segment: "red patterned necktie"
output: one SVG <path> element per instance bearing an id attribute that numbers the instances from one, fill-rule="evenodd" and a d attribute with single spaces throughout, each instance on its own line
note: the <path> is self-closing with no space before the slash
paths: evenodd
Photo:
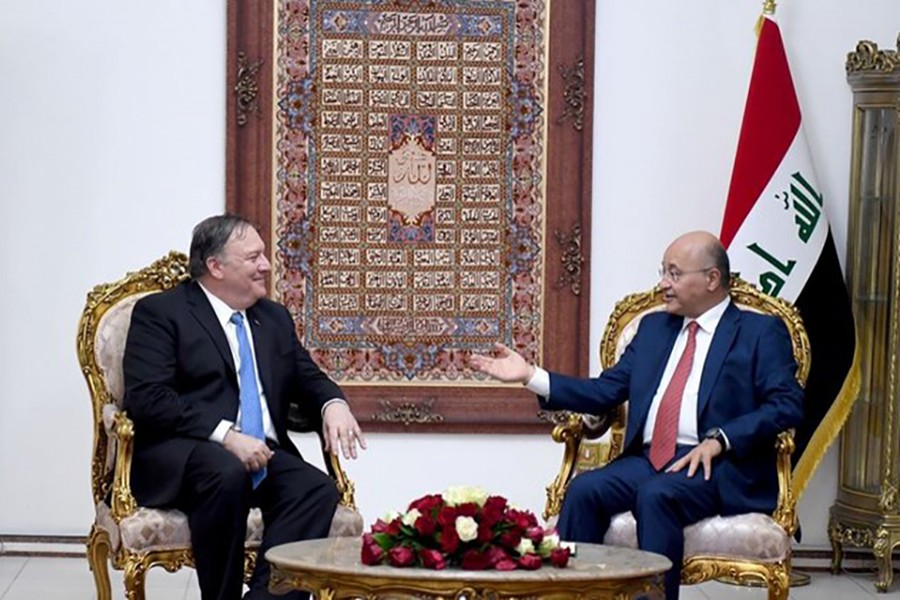
<path id="1" fill-rule="evenodd" d="M 688 325 L 688 337 L 686 345 L 660 403 L 656 416 L 654 428 L 650 446 L 649 459 L 656 470 L 660 470 L 675 456 L 676 442 L 682 398 L 687 380 L 691 371 L 696 344 L 696 334 L 699 327 L 696 321 L 691 321 Z"/>

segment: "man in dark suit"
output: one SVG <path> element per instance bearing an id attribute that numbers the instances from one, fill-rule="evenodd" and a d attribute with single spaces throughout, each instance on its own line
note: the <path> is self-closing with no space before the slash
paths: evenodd
<path id="1" fill-rule="evenodd" d="M 668 600 L 677 599 L 683 555 L 683 528 L 712 515 L 774 511 L 778 490 L 774 444 L 778 433 L 799 424 L 802 417 L 802 391 L 795 378 L 796 366 L 787 329 L 780 319 L 740 310 L 729 299 L 729 259 L 719 240 L 707 232 L 693 232 L 677 238 L 665 252 L 659 278 L 667 311 L 646 315 L 618 363 L 596 378 L 584 380 L 552 373 L 528 364 L 521 355 L 499 344 L 495 357 L 473 356 L 473 366 L 504 382 L 520 382 L 538 394 L 542 408 L 600 415 L 626 400 L 630 401 L 623 455 L 604 468 L 587 472 L 571 480 L 558 522 L 560 536 L 567 540 L 601 543 L 613 515 L 631 510 L 636 518 L 639 548 L 668 556 L 674 567 L 665 576 Z"/>
<path id="2" fill-rule="evenodd" d="M 328 450 L 356 458 L 356 443 L 365 448 L 365 441 L 339 387 L 319 369 L 297 339 L 293 320 L 285 307 L 267 299 L 266 279 L 270 269 L 262 239 L 252 225 L 241 218 L 227 215 L 208 218 L 194 228 L 190 254 L 190 280 L 168 291 L 142 298 L 134 308 L 123 361 L 126 390 L 124 405 L 136 428 L 131 485 L 137 501 L 143 506 L 180 508 L 188 515 L 194 556 L 203 600 L 235 600 L 241 598 L 244 548 L 248 512 L 252 506 L 261 507 L 265 533 L 246 599 L 274 598 L 267 590 L 269 566 L 263 557 L 267 549 L 277 544 L 326 536 L 340 497 L 332 479 L 304 461 L 287 434 L 287 417 L 290 400 L 321 415 Z"/>

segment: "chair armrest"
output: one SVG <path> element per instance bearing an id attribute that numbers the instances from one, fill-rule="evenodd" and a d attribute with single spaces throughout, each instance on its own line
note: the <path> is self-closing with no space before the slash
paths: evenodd
<path id="1" fill-rule="evenodd" d="M 613 410 L 601 415 L 593 415 L 587 414 L 581 415 L 583 424 L 583 437 L 588 440 L 597 439 L 606 433 L 612 425 L 617 412 Z"/>
<path id="2" fill-rule="evenodd" d="M 346 474 L 341 465 L 339 455 L 326 451 L 321 414 L 312 414 L 303 412 L 298 404 L 290 403 L 288 414 L 288 430 L 304 433 L 314 433 L 318 436 L 324 463 L 328 473 L 335 481 L 340 497 L 340 505 L 356 511 L 355 496 L 355 486 Z"/>
<path id="3" fill-rule="evenodd" d="M 130 486 L 130 477 L 133 452 L 133 439 L 134 435 L 133 422 L 129 419 L 124 411 L 117 411 L 112 416 L 112 426 L 110 434 L 115 440 L 116 450 L 113 484 L 111 492 L 111 515 L 117 523 L 134 513 L 137 508 L 137 504 L 132 494 Z"/>
<path id="4" fill-rule="evenodd" d="M 795 448 L 794 437 L 794 430 L 790 429 L 779 434 L 776 441 L 777 459 L 777 473 L 779 488 L 777 503 L 773 518 L 785 531 L 789 537 L 793 537 L 798 525 L 796 507 L 797 499 L 792 488 L 792 473 L 791 456 Z"/>
<path id="5" fill-rule="evenodd" d="M 575 466 L 578 448 L 583 436 L 584 424 L 580 414 L 573 413 L 568 416 L 566 421 L 555 426 L 552 432 L 552 437 L 554 441 L 565 445 L 564 452 L 560 469 L 555 479 L 547 488 L 547 499 L 543 515 L 544 520 L 559 514 L 567 486 Z"/>

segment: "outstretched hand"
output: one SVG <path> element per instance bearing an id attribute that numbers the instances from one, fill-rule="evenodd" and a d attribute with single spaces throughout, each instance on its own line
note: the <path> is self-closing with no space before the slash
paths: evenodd
<path id="1" fill-rule="evenodd" d="M 494 343 L 494 356 L 474 354 L 470 357 L 469 364 L 474 369 L 485 373 L 495 379 L 508 383 L 527 383 L 534 374 L 534 367 L 527 362 L 522 355 L 502 344 Z"/>

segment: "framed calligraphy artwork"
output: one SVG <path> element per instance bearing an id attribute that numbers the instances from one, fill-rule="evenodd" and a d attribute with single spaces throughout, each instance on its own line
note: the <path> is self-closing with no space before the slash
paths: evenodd
<path id="1" fill-rule="evenodd" d="M 488 352 L 498 342 L 515 348 L 529 360 L 555 370 L 585 375 L 588 361 L 589 279 L 584 263 L 590 248 L 590 95 L 584 86 L 593 64 L 593 2 L 550 2 L 546 0 L 232 0 L 229 4 L 228 208 L 258 222 L 272 256 L 272 294 L 294 314 L 300 339 L 323 369 L 345 389 L 356 414 L 370 431 L 523 432 L 546 430 L 553 417 L 539 411 L 532 395 L 517 386 L 499 385 L 468 367 L 470 354 Z"/>

